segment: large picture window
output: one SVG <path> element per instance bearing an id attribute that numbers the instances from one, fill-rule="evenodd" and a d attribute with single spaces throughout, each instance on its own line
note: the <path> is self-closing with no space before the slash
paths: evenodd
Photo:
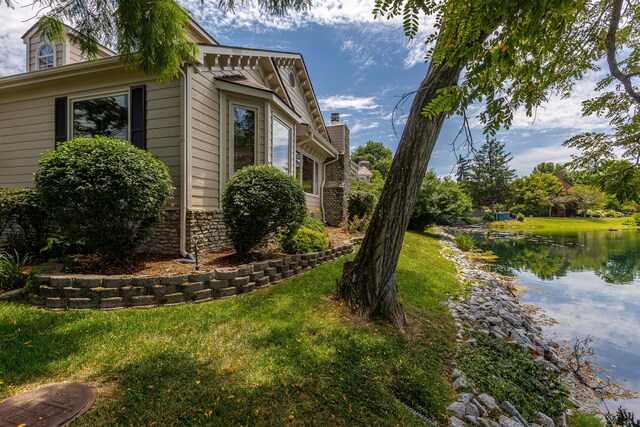
<path id="1" fill-rule="evenodd" d="M 128 94 L 122 94 L 75 101 L 74 100 L 72 110 L 72 137 L 86 137 L 103 136 L 116 139 L 125 140 L 129 140 L 129 115 Z"/>
<path id="2" fill-rule="evenodd" d="M 314 160 L 296 151 L 296 177 L 300 182 L 305 192 L 309 194 L 317 195 L 319 194 L 318 175 L 318 163 Z"/>
<path id="3" fill-rule="evenodd" d="M 234 121 L 233 134 L 234 158 L 234 172 L 247 166 L 255 164 L 256 123 L 256 111 L 249 109 L 238 107 L 233 108 Z"/>
<path id="4" fill-rule="evenodd" d="M 291 174 L 291 167 L 290 163 L 291 155 L 291 151 L 292 129 L 284 124 L 278 119 L 274 118 L 272 128 L 273 135 L 272 160 L 272 165 L 287 174 Z"/>

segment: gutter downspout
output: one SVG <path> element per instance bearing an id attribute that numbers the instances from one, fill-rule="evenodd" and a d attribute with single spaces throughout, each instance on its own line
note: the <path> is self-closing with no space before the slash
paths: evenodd
<path id="1" fill-rule="evenodd" d="M 327 162 L 324 163 L 323 168 L 324 168 L 322 186 L 321 199 L 322 219 L 325 224 L 326 222 L 326 216 L 324 202 L 324 192 L 326 181 L 326 173 L 327 165 L 331 164 L 338 161 L 340 158 L 339 156 L 344 154 L 344 151 L 339 151 L 338 153 L 338 157 L 335 159 L 331 161 Z"/>
<path id="2" fill-rule="evenodd" d="M 180 224 L 179 249 L 182 257 L 189 261 L 196 262 L 191 254 L 186 251 L 187 232 L 186 227 L 188 206 L 190 198 L 190 186 L 189 186 L 191 166 L 191 137 L 190 132 L 191 100 L 191 68 L 185 64 L 186 74 L 180 67 L 179 71 L 183 78 L 181 82 L 181 104 L 183 107 L 181 133 L 182 140 L 181 151 L 181 174 L 180 197 Z"/>

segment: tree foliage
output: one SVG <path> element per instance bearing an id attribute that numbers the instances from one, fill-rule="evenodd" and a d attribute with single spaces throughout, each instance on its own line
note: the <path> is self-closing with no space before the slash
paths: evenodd
<path id="1" fill-rule="evenodd" d="M 582 211 L 584 216 L 586 217 L 589 209 L 601 209 L 607 201 L 607 197 L 605 193 L 597 188 L 590 186 L 579 184 L 569 189 L 570 197 L 577 204 L 578 209 Z"/>
<path id="2" fill-rule="evenodd" d="M 369 141 L 364 145 L 358 146 L 351 154 L 351 160 L 356 163 L 358 163 L 363 160 L 368 161 L 370 165 L 370 170 L 378 170 L 384 179 L 388 174 L 393 156 L 392 151 L 386 148 L 382 142 Z"/>
<path id="3" fill-rule="evenodd" d="M 511 183 L 515 177 L 515 170 L 509 168 L 509 164 L 512 158 L 510 153 L 505 152 L 504 144 L 494 139 L 488 139 L 476 154 L 470 166 L 470 173 L 466 184 L 473 198 L 475 206 L 483 206 L 488 205 L 493 208 L 496 203 L 502 203 L 506 201 L 510 194 L 510 187 Z"/>
<path id="4" fill-rule="evenodd" d="M 550 173 L 532 173 L 532 175 L 516 179 L 513 184 L 513 202 L 517 207 L 516 211 L 530 215 L 534 215 L 538 216 L 547 214 L 551 217 L 551 212 L 553 207 L 562 208 L 567 200 L 564 189 L 557 177 Z"/>
<path id="5" fill-rule="evenodd" d="M 454 224 L 457 220 L 465 218 L 472 211 L 472 199 L 462 188 L 460 184 L 447 177 L 441 180 L 436 176 L 435 172 L 431 171 L 425 175 L 409 224 L 409 228 L 421 231 L 430 225 L 439 224 L 445 224 L 450 225 Z"/>

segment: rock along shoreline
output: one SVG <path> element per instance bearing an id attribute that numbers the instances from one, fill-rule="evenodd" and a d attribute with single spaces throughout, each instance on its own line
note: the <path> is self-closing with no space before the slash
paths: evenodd
<path id="1" fill-rule="evenodd" d="M 557 344 L 544 336 L 539 319 L 528 313 L 520 303 L 518 298 L 510 289 L 510 280 L 504 276 L 486 271 L 466 258 L 463 252 L 454 245 L 452 236 L 444 229 L 438 227 L 437 232 L 442 238 L 442 255 L 456 265 L 460 279 L 464 283 L 470 283 L 470 289 L 464 300 L 450 298 L 448 305 L 458 328 L 457 341 L 458 345 L 467 344 L 476 345 L 475 340 L 469 336 L 473 333 L 483 333 L 489 335 L 523 351 L 548 370 L 556 373 L 568 393 L 568 400 L 579 409 L 586 411 L 597 411 L 597 403 L 579 382 L 566 364 Z M 457 369 L 453 369 L 454 389 L 458 392 L 456 401 L 447 408 L 450 426 L 459 427 L 467 425 L 486 427 L 556 427 L 552 418 L 542 413 L 535 414 L 534 420 L 527 421 L 509 401 L 499 402 L 482 390 L 475 390 L 471 393 L 461 392 L 469 388 L 465 373 Z M 560 424 L 566 426 L 566 417 L 572 410 L 565 410 Z"/>

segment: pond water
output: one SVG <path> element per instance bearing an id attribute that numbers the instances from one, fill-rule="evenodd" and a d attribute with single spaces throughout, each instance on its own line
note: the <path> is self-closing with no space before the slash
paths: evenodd
<path id="1" fill-rule="evenodd" d="M 532 305 L 542 309 L 544 313 L 556 320 L 557 324 L 546 326 L 545 332 L 558 343 L 591 337 L 596 361 L 600 367 L 609 370 L 613 379 L 625 388 L 640 392 L 640 233 L 634 230 L 568 233 L 502 233 L 474 234 L 483 249 L 493 251 L 499 258 L 494 269 L 503 274 L 516 277 L 520 283 L 528 288 L 521 299 L 523 303 Z M 607 401 L 606 405 L 612 413 L 621 405 L 640 416 L 640 398 L 613 402 Z"/>

